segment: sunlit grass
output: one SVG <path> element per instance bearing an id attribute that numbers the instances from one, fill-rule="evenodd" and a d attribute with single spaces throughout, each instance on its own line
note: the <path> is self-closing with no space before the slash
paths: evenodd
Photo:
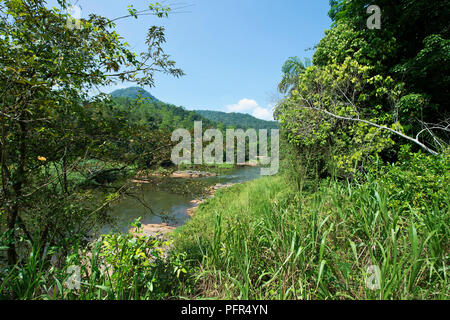
<path id="1" fill-rule="evenodd" d="M 281 177 L 261 179 L 218 192 L 214 198 L 200 207 L 194 218 L 175 235 L 177 250 L 189 252 L 187 256 L 197 261 L 197 297 L 205 297 L 249 299 L 449 299 L 448 258 L 449 211 L 430 204 L 426 214 L 420 214 L 413 208 L 403 210 L 391 209 L 385 188 L 374 180 L 360 185 L 337 182 L 323 182 L 316 193 L 306 194 L 296 191 Z M 366 283 L 370 265 L 380 269 L 379 289 L 372 290 Z"/>

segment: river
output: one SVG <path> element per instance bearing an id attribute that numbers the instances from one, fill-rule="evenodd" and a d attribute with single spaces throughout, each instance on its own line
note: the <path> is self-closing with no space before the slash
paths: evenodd
<path id="1" fill-rule="evenodd" d="M 114 226 L 110 225 L 105 225 L 99 230 L 101 234 L 107 233 L 114 229 L 122 232 L 126 232 L 134 220 L 140 217 L 143 224 L 153 224 L 168 223 L 172 226 L 178 226 L 182 225 L 190 218 L 186 211 L 193 206 L 191 201 L 199 197 L 195 193 L 169 191 L 147 184 L 141 184 L 133 193 L 133 197 L 126 197 L 110 209 L 110 214 L 115 220 Z M 215 177 L 208 177 L 191 179 L 171 178 L 166 178 L 175 183 L 175 182 L 189 188 L 189 184 L 200 183 L 204 186 L 212 186 L 217 184 L 240 183 L 252 180 L 259 177 L 261 168 L 257 167 L 243 166 L 245 167 L 236 167 L 226 174 Z"/>

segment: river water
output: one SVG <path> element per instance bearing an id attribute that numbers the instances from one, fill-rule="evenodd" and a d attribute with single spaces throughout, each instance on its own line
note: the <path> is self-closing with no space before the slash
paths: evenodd
<path id="1" fill-rule="evenodd" d="M 114 229 L 122 232 L 126 232 L 134 220 L 140 217 L 143 224 L 153 224 L 168 223 L 175 226 L 183 225 L 190 218 L 185 211 L 193 206 L 191 201 L 198 198 L 198 195 L 187 192 L 181 192 L 162 190 L 152 185 L 142 184 L 133 192 L 133 196 L 125 198 L 111 208 L 110 214 L 115 220 L 114 226 L 110 225 L 104 225 L 100 230 L 100 234 L 107 233 Z M 217 184 L 240 183 L 252 180 L 259 177 L 261 168 L 246 166 L 244 167 L 236 167 L 226 174 L 221 176 L 190 179 L 172 178 L 165 178 L 183 185 L 189 188 L 189 184 L 200 183 L 205 186 L 212 186 Z"/>

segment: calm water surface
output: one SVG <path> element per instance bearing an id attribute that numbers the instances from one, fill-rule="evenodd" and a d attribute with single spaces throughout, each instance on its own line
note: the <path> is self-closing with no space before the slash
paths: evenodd
<path id="1" fill-rule="evenodd" d="M 141 201 L 133 197 L 128 197 L 122 200 L 110 210 L 111 216 L 113 216 L 116 222 L 115 229 L 125 232 L 136 218 L 141 217 L 142 224 L 158 224 L 164 222 L 177 226 L 184 224 L 189 217 L 185 211 L 192 206 L 191 201 L 197 197 L 193 195 L 165 191 L 143 183 L 134 193 Z M 200 182 L 210 186 L 218 184 L 235 183 L 239 183 L 252 180 L 259 177 L 261 168 L 257 167 L 237 167 L 225 175 L 214 177 L 209 177 L 193 179 L 182 179 L 185 184 Z M 107 233 L 114 228 L 110 225 L 106 225 L 101 228 L 100 233 Z M 174 177 L 169 179 L 179 180 Z M 146 205 L 141 204 L 142 200 Z M 147 207 L 151 207 L 150 211 Z"/>

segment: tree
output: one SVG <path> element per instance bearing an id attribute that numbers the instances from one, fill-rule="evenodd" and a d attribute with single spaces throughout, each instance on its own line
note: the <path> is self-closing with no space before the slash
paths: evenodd
<path id="1" fill-rule="evenodd" d="M 391 79 L 383 79 L 379 77 L 376 79 L 368 79 L 363 76 L 364 68 L 360 68 L 361 72 L 357 71 L 353 74 L 350 72 L 346 72 L 348 79 L 338 73 L 336 77 L 328 80 L 321 79 L 320 72 L 315 74 L 316 79 L 320 79 L 316 87 L 316 94 L 312 96 L 310 90 L 293 92 L 293 99 L 299 99 L 298 107 L 322 113 L 325 117 L 320 121 L 326 121 L 326 116 L 342 121 L 353 122 L 367 125 L 371 127 L 389 132 L 416 144 L 426 151 L 434 155 L 439 153 L 423 143 L 419 139 L 420 135 L 425 129 L 418 133 L 416 138 L 408 136 L 402 132 L 401 126 L 398 122 L 398 118 L 391 118 L 391 122 L 395 121 L 392 127 L 381 125 L 361 117 L 364 111 L 358 107 L 357 102 L 361 93 L 357 92 L 364 86 L 364 82 L 377 81 L 385 84 L 389 83 Z M 398 105 L 394 96 L 395 93 L 386 87 L 379 87 L 376 89 L 390 95 L 393 101 L 393 115 L 398 114 Z M 444 126 L 440 125 L 427 130 L 439 129 L 450 133 L 450 125 Z M 325 72 L 335 75 L 329 67 Z M 374 137 L 370 135 L 371 142 L 374 143 Z M 358 67 L 357 63 L 353 66 Z M 436 140 L 431 131 L 430 132 Z"/>
<path id="2" fill-rule="evenodd" d="M 104 96 L 89 98 L 88 93 L 93 87 L 106 85 L 118 80 L 134 82 L 140 85 L 154 85 L 154 72 L 164 72 L 178 77 L 184 74 L 161 48 L 165 41 L 164 28 L 154 26 L 149 29 L 146 41 L 149 50 L 139 56 L 133 53 L 114 30 L 116 21 L 94 14 L 81 21 L 81 28 L 67 28 L 68 15 L 64 13 L 68 7 L 67 0 L 58 0 L 60 8 L 47 9 L 45 0 L 0 0 L 0 102 L 1 186 L 0 207 L 7 220 L 7 232 L 11 237 L 8 250 L 8 261 L 10 265 L 17 263 L 15 237 L 19 231 L 31 241 L 47 243 L 58 237 L 63 240 L 66 236 L 55 224 L 81 228 L 87 217 L 93 217 L 102 211 L 83 205 L 88 195 L 79 190 L 68 190 L 67 175 L 76 169 L 86 159 L 111 155 L 117 147 L 129 142 L 127 125 L 116 121 L 108 121 L 99 116 L 104 105 Z M 166 15 L 171 9 L 158 5 L 150 4 L 148 10 L 136 11 L 132 7 L 124 18 L 151 13 L 161 16 Z"/>
<path id="3" fill-rule="evenodd" d="M 305 64 L 296 56 L 294 57 L 290 57 L 284 64 L 282 68 L 283 77 L 278 87 L 279 92 L 284 94 L 288 93 L 297 86 L 299 77 L 305 70 L 310 64 L 309 60 L 305 59 Z"/>
<path id="4" fill-rule="evenodd" d="M 308 68 L 299 78 L 299 84 L 297 89 L 293 90 L 290 97 L 282 101 L 277 107 L 276 114 L 281 123 L 282 127 L 287 133 L 288 140 L 317 161 L 317 167 L 322 175 L 324 171 L 333 172 L 339 170 L 344 174 L 354 173 L 355 170 L 368 155 L 391 146 L 393 142 L 389 134 L 372 129 L 364 123 L 349 123 L 329 116 L 334 113 L 340 117 L 346 116 L 380 122 L 390 126 L 396 123 L 393 112 L 386 115 L 381 107 L 381 103 L 388 103 L 390 99 L 393 106 L 400 89 L 393 83 L 392 79 L 379 77 L 371 77 L 371 68 L 361 65 L 348 57 L 343 64 L 331 64 L 325 67 L 315 66 Z M 370 85 L 373 91 L 378 92 L 378 104 L 369 109 L 368 103 L 375 102 L 374 98 L 366 101 L 370 96 L 366 91 Z"/>
<path id="5" fill-rule="evenodd" d="M 346 25 L 352 30 L 353 36 L 352 47 L 348 46 L 349 51 L 342 50 L 336 45 L 335 53 L 341 55 L 352 54 L 355 47 L 358 62 L 364 64 L 377 67 L 376 72 L 384 76 L 390 75 L 396 81 L 404 82 L 406 93 L 400 104 L 408 111 L 400 114 L 407 130 L 411 130 L 410 134 L 414 135 L 424 129 L 423 123 L 438 123 L 449 118 L 447 105 L 450 98 L 450 79 L 448 75 L 450 71 L 450 29 L 448 23 L 449 18 L 448 1 L 406 0 L 393 1 L 385 0 L 372 1 L 362 0 L 330 0 L 331 8 L 329 14 L 334 22 L 334 27 L 329 32 L 334 33 Z M 366 11 L 367 5 L 376 4 L 381 8 L 382 30 L 368 30 L 366 26 L 368 15 Z M 323 65 L 332 61 L 324 57 L 333 55 L 320 54 L 318 49 L 315 62 Z M 324 46 L 319 45 L 323 53 Z M 449 138 L 445 135 L 440 138 Z"/>
<path id="6" fill-rule="evenodd" d="M 434 3 L 425 10 L 429 2 L 404 0 L 395 2 L 389 1 L 376 1 L 382 11 L 382 30 L 369 30 L 366 25 L 368 16 L 366 9 L 372 2 L 363 0 L 351 1 L 332 1 L 330 15 L 334 22 L 316 48 L 313 58 L 313 67 L 307 68 L 296 80 L 295 88 L 291 90 L 291 95 L 280 101 L 275 111 L 287 139 L 296 146 L 300 153 L 312 155 L 322 173 L 336 171 L 336 166 L 346 175 L 361 167 L 364 160 L 376 155 L 389 162 L 396 161 L 400 146 L 407 143 L 433 154 L 439 153 L 448 143 L 450 118 L 446 109 L 448 90 L 448 68 L 450 57 L 448 47 L 448 27 L 445 17 L 445 3 Z M 428 24 L 422 17 L 433 21 Z"/>

